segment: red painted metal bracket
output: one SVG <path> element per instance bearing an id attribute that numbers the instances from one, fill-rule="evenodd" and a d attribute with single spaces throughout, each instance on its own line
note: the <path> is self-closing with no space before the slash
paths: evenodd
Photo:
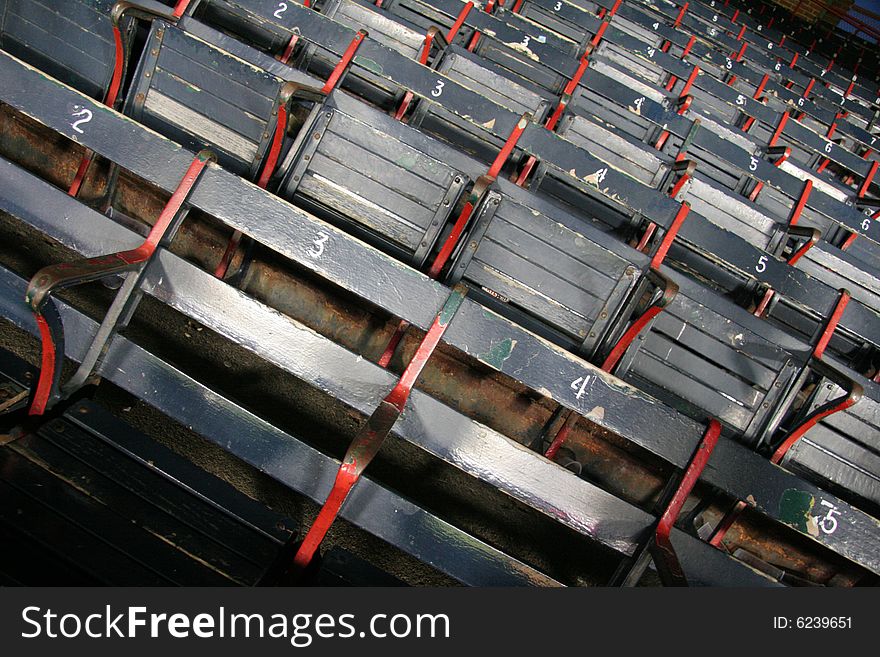
<path id="1" fill-rule="evenodd" d="M 468 1 L 462 8 L 454 23 L 451 27 L 446 36 L 447 43 L 453 43 L 471 10 L 474 8 L 474 1 Z"/>
<path id="2" fill-rule="evenodd" d="M 376 455 L 402 413 L 416 381 L 441 339 L 446 329 L 459 308 L 467 292 L 465 286 L 456 286 L 445 302 L 398 382 L 367 420 L 352 441 L 342 461 L 333 486 L 318 515 L 307 533 L 294 558 L 294 567 L 301 570 L 311 563 L 327 532 L 335 520 L 343 504 L 367 467 Z"/>
<path id="3" fill-rule="evenodd" d="M 341 58 L 329 76 L 321 90 L 322 94 L 330 94 L 339 82 L 343 75 L 350 65 L 360 45 L 368 35 L 367 30 L 359 30 L 344 52 Z"/>
<path id="4" fill-rule="evenodd" d="M 675 523 L 687 499 L 700 477 L 718 441 L 721 431 L 721 425 L 717 420 L 711 419 L 701 440 L 685 471 L 682 479 L 669 504 L 662 515 L 655 531 L 655 540 L 652 553 L 657 570 L 665 586 L 687 586 L 687 580 L 671 541 L 670 536 Z"/>
<path id="5" fill-rule="evenodd" d="M 109 276 L 137 270 L 151 259 L 177 217 L 200 175 L 209 162 L 216 159 L 211 151 L 201 151 L 193 161 L 142 244 L 137 248 L 121 252 L 44 267 L 35 274 L 27 288 L 25 299 L 35 315 L 40 331 L 42 343 L 42 367 L 29 412 L 32 416 L 43 414 L 48 406 L 56 401 L 63 353 L 56 354 L 57 347 L 63 346 L 63 330 L 50 296 L 53 291 L 103 279 Z"/>

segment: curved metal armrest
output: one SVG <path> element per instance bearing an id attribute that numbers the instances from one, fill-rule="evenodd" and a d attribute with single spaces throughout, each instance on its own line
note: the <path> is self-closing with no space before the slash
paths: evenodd
<path id="1" fill-rule="evenodd" d="M 29 282 L 25 297 L 26 301 L 34 312 L 39 313 L 49 296 L 53 291 L 99 280 L 134 269 L 150 255 L 145 255 L 142 246 L 135 249 L 76 261 L 69 263 L 61 263 L 47 266 L 39 270 Z"/>
<path id="2" fill-rule="evenodd" d="M 675 282 L 655 268 L 649 267 L 642 275 L 656 287 L 651 303 L 645 310 L 630 326 L 617 342 L 603 362 L 601 369 L 607 372 L 612 372 L 626 351 L 635 339 L 653 318 L 669 305 L 678 293 L 679 287 Z"/>
<path id="3" fill-rule="evenodd" d="M 785 231 L 789 236 L 806 238 L 805 242 L 792 254 L 788 261 L 788 265 L 793 265 L 810 249 L 821 239 L 821 232 L 819 229 L 794 225 L 790 225 L 786 227 Z"/>
<path id="4" fill-rule="evenodd" d="M 430 37 L 431 41 L 438 43 L 438 48 L 442 50 L 449 46 L 446 36 L 438 26 L 432 26 L 427 29 L 426 38 Z"/>
<path id="5" fill-rule="evenodd" d="M 822 376 L 836 384 L 844 390 L 844 394 L 823 404 L 812 411 L 806 417 L 786 438 L 777 448 L 771 457 L 771 461 L 776 464 L 780 464 L 792 446 L 799 440 L 814 426 L 824 418 L 853 406 L 862 398 L 864 391 L 863 386 L 849 375 L 833 364 L 821 359 L 813 358 L 808 366 Z"/>
<path id="6" fill-rule="evenodd" d="M 279 103 L 286 105 L 295 100 L 302 100 L 314 102 L 322 102 L 327 95 L 320 87 L 313 86 L 295 82 L 287 81 L 282 85 L 279 96 Z"/>
<path id="7" fill-rule="evenodd" d="M 123 1 L 114 4 L 111 10 L 111 21 L 114 27 L 118 28 L 122 20 L 126 15 L 130 15 L 136 18 L 151 20 L 157 18 L 172 23 L 177 23 L 180 17 L 176 16 L 172 13 L 165 13 L 145 7 L 134 2 Z"/>

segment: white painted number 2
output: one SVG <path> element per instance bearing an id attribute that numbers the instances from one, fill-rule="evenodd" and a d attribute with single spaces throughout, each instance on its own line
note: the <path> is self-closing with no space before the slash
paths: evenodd
<path id="1" fill-rule="evenodd" d="M 308 251 L 308 255 L 314 258 L 318 258 L 322 256 L 325 250 L 325 246 L 330 236 L 322 232 L 319 232 L 317 237 L 313 241 L 313 247 Z"/>
<path id="2" fill-rule="evenodd" d="M 288 8 L 288 4 L 285 2 L 279 2 L 278 7 L 273 15 L 276 18 L 281 19 L 283 14 Z"/>
<path id="3" fill-rule="evenodd" d="M 74 117 L 83 117 L 71 123 L 71 128 L 80 134 L 84 134 L 83 129 L 79 126 L 86 124 L 92 120 L 94 114 L 89 110 L 79 105 L 75 105 L 72 115 Z"/>
<path id="4" fill-rule="evenodd" d="M 580 377 L 574 381 L 570 385 L 571 389 L 576 391 L 575 399 L 580 399 L 585 392 L 586 387 L 592 376 L 590 375 L 584 377 Z"/>
<path id="5" fill-rule="evenodd" d="M 435 87 L 431 92 L 431 96 L 437 97 L 441 96 L 443 88 L 445 84 L 443 80 L 438 80 Z"/>

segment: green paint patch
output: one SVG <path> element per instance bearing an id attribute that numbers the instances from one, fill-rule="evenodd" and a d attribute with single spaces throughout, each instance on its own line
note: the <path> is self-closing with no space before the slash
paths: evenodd
<path id="1" fill-rule="evenodd" d="M 418 159 L 415 155 L 411 154 L 405 154 L 396 160 L 396 164 L 400 166 L 405 169 L 410 170 L 414 169 L 418 163 Z"/>
<path id="2" fill-rule="evenodd" d="M 442 308 L 439 314 L 438 319 L 441 325 L 447 326 L 461 305 L 465 295 L 462 291 L 456 289 L 452 293 Z"/>
<path id="3" fill-rule="evenodd" d="M 787 489 L 783 494 L 779 504 L 779 516 L 782 521 L 804 533 L 809 533 L 813 524 L 811 513 L 815 503 L 815 498 L 807 492 L 796 489 Z"/>
<path id="4" fill-rule="evenodd" d="M 362 66 L 372 72 L 381 75 L 384 73 L 382 66 L 375 61 L 368 58 L 357 57 L 353 60 L 359 65 Z"/>
<path id="5" fill-rule="evenodd" d="M 510 356 L 516 344 L 516 340 L 508 339 L 493 344 L 487 353 L 477 356 L 480 360 L 499 370 L 502 368 L 503 364 Z"/>

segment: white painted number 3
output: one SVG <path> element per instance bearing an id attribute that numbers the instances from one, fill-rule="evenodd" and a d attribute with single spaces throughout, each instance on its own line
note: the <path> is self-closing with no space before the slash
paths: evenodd
<path id="1" fill-rule="evenodd" d="M 322 232 L 319 232 L 317 237 L 313 241 L 314 246 L 308 251 L 308 255 L 315 258 L 320 258 L 323 254 L 325 249 L 325 245 L 330 236 Z"/>
<path id="2" fill-rule="evenodd" d="M 580 377 L 574 381 L 570 385 L 571 389 L 576 391 L 575 399 L 580 399 L 585 392 L 586 385 L 587 385 L 591 378 L 591 375 L 589 375 L 584 377 Z"/>
<path id="3" fill-rule="evenodd" d="M 283 14 L 288 8 L 288 4 L 285 2 L 278 2 L 278 9 L 274 12 L 273 16 L 276 18 L 281 19 Z"/>
<path id="4" fill-rule="evenodd" d="M 83 129 L 79 127 L 91 121 L 93 117 L 92 111 L 79 105 L 74 105 L 72 116 L 75 117 L 82 117 L 71 123 L 71 128 L 80 134 L 84 134 Z"/>
<path id="5" fill-rule="evenodd" d="M 443 80 L 438 80 L 435 87 L 431 92 L 431 95 L 435 97 L 439 97 L 442 93 L 443 88 L 445 84 Z"/>

